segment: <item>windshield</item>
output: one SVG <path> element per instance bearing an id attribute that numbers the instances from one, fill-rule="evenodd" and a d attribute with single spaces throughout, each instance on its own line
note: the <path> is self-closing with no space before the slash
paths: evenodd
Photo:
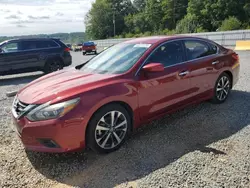
<path id="1" fill-rule="evenodd" d="M 80 69 L 86 73 L 110 74 L 120 74 L 125 72 L 129 70 L 138 60 L 145 52 L 151 45 L 152 44 L 129 44 L 123 43 L 114 46 L 106 50 L 99 55 L 90 60 L 90 61 Z"/>

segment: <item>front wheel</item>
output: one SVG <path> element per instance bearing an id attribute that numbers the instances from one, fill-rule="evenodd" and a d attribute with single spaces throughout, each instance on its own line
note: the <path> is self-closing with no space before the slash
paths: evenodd
<path id="1" fill-rule="evenodd" d="M 229 95 L 230 91 L 232 87 L 232 81 L 230 77 L 227 73 L 222 73 L 218 79 L 217 80 L 214 89 L 214 95 L 212 99 L 212 102 L 216 104 L 220 104 L 224 102 L 225 102 Z"/>
<path id="2" fill-rule="evenodd" d="M 125 141 L 128 135 L 128 133 L 131 127 L 131 118 L 129 114 L 125 108 L 118 104 L 114 104 L 103 107 L 99 110 L 92 118 L 89 123 L 87 131 L 87 145 L 93 150 L 99 153 L 109 153 L 116 150 L 120 148 L 121 146 Z"/>

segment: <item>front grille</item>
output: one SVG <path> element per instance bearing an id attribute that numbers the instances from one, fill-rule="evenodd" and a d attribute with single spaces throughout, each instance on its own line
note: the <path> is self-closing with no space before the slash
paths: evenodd
<path id="1" fill-rule="evenodd" d="M 22 102 L 17 99 L 16 100 L 13 105 L 15 111 L 18 116 L 23 113 L 24 113 L 25 110 L 28 105 L 29 104 L 26 104 Z"/>

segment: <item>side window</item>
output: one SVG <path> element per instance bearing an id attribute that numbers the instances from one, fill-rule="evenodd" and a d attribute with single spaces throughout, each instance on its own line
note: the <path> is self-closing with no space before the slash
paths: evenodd
<path id="1" fill-rule="evenodd" d="M 6 44 L 2 47 L 2 49 L 4 53 L 17 52 L 21 50 L 20 47 L 20 46 L 19 42 L 10 42 Z"/>
<path id="2" fill-rule="evenodd" d="M 58 46 L 54 41 L 46 40 L 44 41 L 38 41 L 38 48 L 41 48 L 39 49 L 44 48 L 58 47 Z"/>
<path id="3" fill-rule="evenodd" d="M 32 50 L 37 49 L 37 46 L 36 41 L 23 41 L 22 44 L 22 49 L 25 50 Z"/>
<path id="4" fill-rule="evenodd" d="M 173 41 L 175 42 L 170 42 L 162 45 L 156 49 L 156 50 L 150 57 L 147 62 L 148 63 L 162 63 L 164 66 L 165 67 L 174 65 L 185 61 L 184 58 L 184 53 L 185 55 L 182 45 L 183 44 L 179 41 Z"/>
<path id="5" fill-rule="evenodd" d="M 48 41 L 48 47 L 58 47 L 58 44 L 53 41 Z"/>
<path id="6" fill-rule="evenodd" d="M 211 48 L 210 46 L 210 52 L 211 56 L 212 54 L 216 54 L 218 50 L 218 47 L 216 45 L 212 44 L 210 44 Z"/>
<path id="7" fill-rule="evenodd" d="M 185 41 L 184 41 L 187 52 L 187 58 L 188 60 L 192 60 L 198 58 L 204 57 L 210 55 L 211 55 L 211 53 L 209 45 L 206 43 L 201 41 L 191 40 L 187 40 Z"/>

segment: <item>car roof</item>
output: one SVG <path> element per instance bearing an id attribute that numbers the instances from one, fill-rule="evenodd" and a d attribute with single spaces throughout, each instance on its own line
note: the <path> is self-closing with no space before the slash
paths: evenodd
<path id="1" fill-rule="evenodd" d="M 28 38 L 24 37 L 26 38 L 17 38 L 4 41 L 5 42 L 20 41 L 24 41 L 29 40 L 30 41 L 35 40 L 35 41 L 39 40 L 43 41 L 41 40 L 59 40 L 61 39 L 53 38 Z"/>
<path id="2" fill-rule="evenodd" d="M 150 44 L 154 44 L 170 40 L 175 39 L 182 39 L 187 38 L 200 39 L 205 40 L 207 39 L 192 36 L 178 35 L 174 35 L 170 36 L 157 36 L 145 37 L 133 39 L 123 42 L 126 43 L 130 43 L 134 44 L 143 43 Z"/>

